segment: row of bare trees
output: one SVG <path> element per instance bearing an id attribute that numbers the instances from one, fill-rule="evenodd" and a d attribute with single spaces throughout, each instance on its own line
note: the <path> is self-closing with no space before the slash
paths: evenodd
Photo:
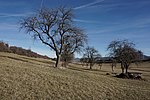
<path id="1" fill-rule="evenodd" d="M 82 29 L 74 25 L 73 19 L 74 15 L 72 9 L 70 9 L 63 7 L 59 7 L 61 8 L 51 9 L 46 9 L 44 8 L 39 10 L 35 15 L 22 19 L 22 20 L 20 24 L 22 29 L 24 29 L 29 33 L 33 35 L 34 39 L 38 39 L 44 44 L 50 47 L 55 53 L 57 57 L 56 59 L 56 63 L 55 67 L 61 66 L 59 65 L 61 59 L 65 64 L 64 63 L 65 67 L 69 61 L 74 57 L 74 52 L 80 53 L 83 49 L 84 46 L 87 42 L 87 36 Z M 110 52 L 110 57 L 114 58 L 114 61 L 121 63 L 122 72 L 124 72 L 124 69 L 126 69 L 126 73 L 131 63 L 139 60 L 139 55 L 143 54 L 142 53 L 134 48 L 134 44 L 133 43 L 126 40 L 121 40 L 119 41 L 113 41 L 109 44 L 108 49 Z M 90 65 L 90 69 L 92 69 L 92 66 L 102 57 L 94 47 L 89 47 L 88 45 L 88 47 L 84 49 L 84 54 L 82 60 L 81 58 L 82 61 L 87 63 Z"/>
<path id="2" fill-rule="evenodd" d="M 129 41 L 130 40 L 114 40 L 116 41 L 112 41 L 108 46 L 107 50 L 111 51 L 109 52 L 109 56 L 111 59 L 112 67 L 112 71 L 114 71 L 113 67 L 115 67 L 117 63 L 120 63 L 121 65 L 122 73 L 128 73 L 128 69 L 131 64 L 133 63 L 138 64 L 141 59 L 143 55 L 143 54 L 139 49 L 138 51 L 135 47 L 135 44 L 134 43 Z M 100 64 L 98 65 L 102 64 L 101 56 L 100 55 L 97 50 L 93 47 L 88 47 L 84 50 L 84 54 L 82 58 L 81 57 L 81 62 L 86 63 L 86 65 L 90 65 L 90 68 L 91 70 L 93 65 L 94 67 L 94 64 Z"/>

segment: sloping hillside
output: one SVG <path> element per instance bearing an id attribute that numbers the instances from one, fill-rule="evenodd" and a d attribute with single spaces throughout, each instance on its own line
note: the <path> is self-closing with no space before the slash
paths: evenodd
<path id="1" fill-rule="evenodd" d="M 54 64 L 55 63 L 50 60 L 36 58 L 32 58 L 9 53 L 0 53 L 0 100 L 22 100 L 26 99 L 26 100 L 30 99 L 36 100 L 41 99 L 46 100 L 53 100 L 51 99 L 60 100 L 82 100 L 80 99 L 87 100 L 121 100 L 119 99 L 126 100 L 150 100 L 150 82 L 148 81 L 130 80 L 124 79 L 120 79 L 113 77 L 110 75 L 105 75 L 107 71 L 99 70 L 91 71 L 79 68 L 73 66 L 66 69 L 63 69 L 53 68 Z"/>
<path id="2" fill-rule="evenodd" d="M 24 55 L 25 56 L 38 58 L 51 59 L 49 57 L 45 55 L 46 56 L 42 55 L 41 55 L 37 53 L 32 51 L 33 50 L 27 49 L 23 49 L 22 47 L 10 46 L 8 46 L 10 45 L 4 42 L 0 41 L 0 52 L 5 52 L 12 53 L 20 55 Z"/>

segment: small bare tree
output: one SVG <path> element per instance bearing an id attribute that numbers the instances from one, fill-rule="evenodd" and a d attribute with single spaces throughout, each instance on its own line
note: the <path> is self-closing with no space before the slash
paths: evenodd
<path id="1" fill-rule="evenodd" d="M 139 60 L 140 59 L 139 55 L 140 55 L 138 50 L 134 48 L 135 44 L 131 42 L 130 42 L 127 40 L 122 40 L 120 41 L 113 41 L 109 44 L 108 49 L 109 51 L 110 49 L 110 56 L 114 58 L 116 58 L 117 61 L 121 63 L 122 73 L 124 73 L 124 69 L 126 69 L 126 73 L 128 73 L 128 69 L 131 63 Z"/>
<path id="2" fill-rule="evenodd" d="M 61 55 L 62 66 L 64 67 L 68 67 L 67 66 L 74 58 L 74 54 L 70 53 L 70 50 L 69 52 L 67 48 L 65 49 L 64 49 Z"/>
<path id="3" fill-rule="evenodd" d="M 86 59 L 86 62 L 90 65 L 90 69 L 92 69 L 92 67 L 93 67 L 96 62 L 97 64 L 97 59 L 98 61 L 101 56 L 98 52 L 94 47 L 89 47 L 89 45 L 86 49 L 85 47 L 85 52 L 83 56 L 84 59 Z"/>
<path id="4" fill-rule="evenodd" d="M 61 55 L 64 48 L 64 45 L 73 44 L 72 48 L 72 52 L 76 52 L 81 45 L 77 45 L 79 44 L 77 40 L 78 39 L 75 39 L 75 36 L 81 36 L 79 42 L 85 43 L 83 42 L 86 40 L 86 36 L 81 29 L 74 26 L 73 23 L 73 19 L 72 21 L 73 16 L 72 9 L 70 9 L 63 7 L 59 7 L 61 8 L 53 9 L 47 9 L 43 8 L 39 10 L 36 14 L 30 17 L 25 18 L 21 21 L 20 26 L 21 24 L 21 29 L 25 29 L 28 33 L 32 33 L 34 38 L 36 39 L 38 38 L 44 44 L 48 46 L 54 51 L 57 57 L 56 62 L 55 68 L 56 67 L 60 66 L 59 62 L 60 62 Z M 74 45 L 71 40 L 76 40 L 76 42 L 74 42 L 73 41 Z M 68 41 L 66 38 L 66 37 L 69 37 Z M 68 44 L 64 44 L 66 43 L 66 40 L 68 43 Z"/>
<path id="5" fill-rule="evenodd" d="M 65 67 L 67 66 L 70 61 L 74 58 L 74 53 L 76 52 L 77 53 L 81 53 L 81 52 L 83 48 L 85 43 L 87 43 L 87 37 L 84 33 L 83 30 L 76 28 L 72 34 L 68 35 L 67 35 L 64 37 L 65 41 L 64 42 L 64 46 L 62 52 L 62 59 L 64 63 Z"/>

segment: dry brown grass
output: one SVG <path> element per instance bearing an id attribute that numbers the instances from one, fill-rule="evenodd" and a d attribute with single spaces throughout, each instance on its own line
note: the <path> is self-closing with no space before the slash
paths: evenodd
<path id="1" fill-rule="evenodd" d="M 0 53 L 0 100 L 22 100 L 26 99 L 35 100 L 41 99 L 39 100 L 46 100 L 44 99 L 51 100 L 53 99 L 58 100 L 93 100 L 129 100 L 150 100 L 150 67 L 150 63 L 142 63 L 141 66 L 137 67 L 132 67 L 135 65 L 132 65 L 131 71 L 139 71 L 143 73 L 143 77 L 148 81 L 133 80 L 125 79 L 119 79 L 115 77 L 112 76 L 114 75 L 106 75 L 107 72 L 111 73 L 111 69 L 110 65 L 107 64 L 103 65 L 102 70 L 99 70 L 98 67 L 95 67 L 94 70 L 89 70 L 78 65 L 75 65 L 71 64 L 69 68 L 65 69 L 63 69 L 53 68 L 54 64 L 52 61 L 43 59 L 31 58 L 17 55 L 13 54 L 4 53 Z M 117 73 L 121 71 L 119 67 L 118 67 L 114 69 Z"/>

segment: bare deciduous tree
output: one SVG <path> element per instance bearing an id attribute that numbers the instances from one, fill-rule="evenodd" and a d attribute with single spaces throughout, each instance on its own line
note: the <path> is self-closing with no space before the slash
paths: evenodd
<path id="1" fill-rule="evenodd" d="M 86 49 L 85 47 L 85 52 L 83 56 L 84 59 L 86 59 L 86 61 L 89 65 L 90 63 L 90 69 L 92 69 L 92 67 L 93 67 L 96 62 L 97 64 L 97 60 L 99 60 L 101 56 L 98 52 L 94 47 L 89 47 L 89 45 Z"/>
<path id="2" fill-rule="evenodd" d="M 81 53 L 81 52 L 83 48 L 85 43 L 87 43 L 87 37 L 84 33 L 83 30 L 76 28 L 75 28 L 72 34 L 68 35 L 65 35 L 64 40 L 65 38 L 64 45 L 62 52 L 62 59 L 66 68 L 67 64 L 68 66 L 69 61 L 71 61 L 73 59 L 74 55 L 75 52 L 80 53 Z"/>
<path id="3" fill-rule="evenodd" d="M 67 67 L 68 63 L 72 61 L 74 58 L 74 54 L 70 53 L 70 50 L 69 52 L 67 47 L 65 48 L 64 48 L 62 53 L 61 56 L 62 65 L 63 67 Z"/>
<path id="4" fill-rule="evenodd" d="M 137 60 L 141 58 L 139 56 L 139 52 L 138 50 L 134 48 L 135 44 L 131 42 L 130 42 L 127 40 L 122 40 L 118 41 L 112 41 L 109 45 L 107 49 L 110 50 L 110 56 L 114 58 L 116 58 L 117 61 L 121 63 L 122 73 L 124 73 L 124 69 L 126 69 L 126 73 L 128 73 L 128 69 L 131 63 L 135 61 L 139 61 Z"/>
<path id="5" fill-rule="evenodd" d="M 36 39 L 38 38 L 44 44 L 48 46 L 54 51 L 55 51 L 57 57 L 56 62 L 55 68 L 56 67 L 57 67 L 61 64 L 59 64 L 61 56 L 64 46 L 69 44 L 72 45 L 72 52 L 75 52 L 79 50 L 77 49 L 81 47 L 81 46 L 77 39 L 75 39 L 75 36 L 82 36 L 79 38 L 80 40 L 79 42 L 82 42 L 84 44 L 85 39 L 86 41 L 86 36 L 81 29 L 74 26 L 73 23 L 73 19 L 72 21 L 73 16 L 72 9 L 70 9 L 63 7 L 59 7 L 61 8 L 53 9 L 44 9 L 46 8 L 41 9 L 34 15 L 30 17 L 25 18 L 21 21 L 20 26 L 21 24 L 21 29 L 25 29 L 28 33 L 32 33 L 34 38 Z M 75 40 L 75 42 L 70 41 L 72 40 Z M 66 44 L 66 40 L 69 43 L 67 44 Z M 69 39 L 65 39 L 68 37 L 69 37 Z"/>

